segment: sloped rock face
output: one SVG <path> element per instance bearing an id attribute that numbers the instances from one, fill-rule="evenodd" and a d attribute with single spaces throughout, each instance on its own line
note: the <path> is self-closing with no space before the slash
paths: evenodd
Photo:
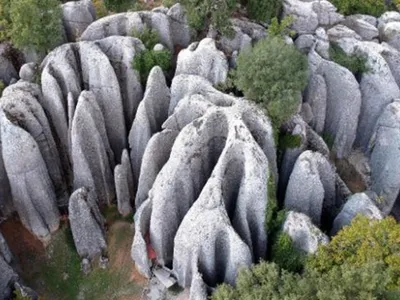
<path id="1" fill-rule="evenodd" d="M 399 138 L 400 124 L 400 102 L 393 102 L 387 106 L 377 122 L 374 135 L 371 140 L 369 149 L 371 153 L 370 161 L 371 171 L 371 179 L 372 183 L 371 188 L 378 196 L 376 204 L 382 211 L 385 216 L 389 214 L 399 197 L 400 185 L 400 174 L 399 170 L 400 160 L 399 150 L 400 144 Z"/>
<path id="2" fill-rule="evenodd" d="M 165 77 L 161 68 L 157 66 L 151 70 L 148 78 L 145 95 L 142 101 L 139 105 L 136 116 L 129 134 L 129 144 L 131 151 L 131 158 L 134 176 L 134 182 L 137 183 L 141 165 L 142 158 L 147 145 L 152 135 L 160 131 L 162 125 L 168 116 L 168 110 L 170 102 L 170 91 L 166 83 Z"/>
<path id="3" fill-rule="evenodd" d="M 100 203 L 111 203 L 115 198 L 114 182 L 112 172 L 114 168 L 114 156 L 106 133 L 105 122 L 100 108 L 98 104 L 97 99 L 93 93 L 84 91 L 79 98 L 72 123 L 71 136 L 71 151 L 74 174 L 74 190 L 83 187 L 92 188 L 96 194 Z"/>
<path id="4" fill-rule="evenodd" d="M 11 289 L 12 286 L 18 276 L 15 272 L 4 259 L 0 254 L 0 295 L 1 299 L 10 299 L 12 290 Z"/>
<path id="5" fill-rule="evenodd" d="M 283 225 L 282 231 L 288 234 L 292 240 L 296 249 L 300 250 L 308 254 L 314 254 L 317 250 L 320 245 L 325 245 L 329 243 L 329 239 L 319 228 L 314 225 L 309 217 L 301 213 L 290 211 L 287 215 L 285 221 Z"/>
<path id="6" fill-rule="evenodd" d="M 215 41 L 207 37 L 198 43 L 191 44 L 187 49 L 183 50 L 179 53 L 177 62 L 176 75 L 187 74 L 200 76 L 206 78 L 214 85 L 226 81 L 228 70 L 228 63 L 224 54 L 216 48 Z"/>
<path id="7" fill-rule="evenodd" d="M 310 1 L 296 0 L 285 0 L 283 3 L 283 9 L 284 15 L 290 15 L 294 16 L 294 21 L 292 27 L 297 32 L 301 34 L 313 33 L 320 26 L 330 26 L 334 25 L 338 23 L 344 19 L 344 17 L 336 12 L 337 10 L 329 1 L 321 0 Z"/>
<path id="8" fill-rule="evenodd" d="M 98 219 L 100 215 L 96 201 L 93 197 L 88 189 L 84 188 L 80 188 L 71 195 L 69 205 L 69 217 L 71 229 L 73 236 L 75 245 L 78 253 L 81 258 L 85 258 L 91 260 L 96 256 L 103 253 L 106 248 L 106 243 L 103 228 L 102 219 Z"/>
<path id="9" fill-rule="evenodd" d="M 0 43 L 0 80 L 2 80 L 6 85 L 10 84 L 11 79 L 14 78 L 18 78 L 18 74 L 13 64 L 8 57 L 8 53 L 11 46 L 9 44 L 5 43 Z"/>
<path id="10" fill-rule="evenodd" d="M 320 225 L 322 216 L 326 219 L 333 218 L 329 216 L 334 210 L 336 203 L 335 173 L 328 161 L 320 153 L 307 150 L 300 155 L 297 160 L 289 179 L 285 199 L 285 209 L 292 210 L 303 213 L 311 218 L 312 222 L 318 226 Z"/>
<path id="11" fill-rule="evenodd" d="M 186 47 L 190 41 L 190 30 L 183 13 L 183 9 L 180 4 L 176 4 L 166 11 L 158 10 L 149 11 L 131 12 L 117 14 L 102 18 L 92 23 L 81 36 L 81 40 L 91 40 L 89 41 L 99 40 L 109 36 L 126 36 L 132 33 L 133 30 L 141 32 L 145 26 L 154 30 L 157 31 L 161 43 L 172 51 L 176 45 L 177 46 Z"/>
<path id="12" fill-rule="evenodd" d="M 118 209 L 121 215 L 126 216 L 133 212 L 132 206 L 134 198 L 134 189 L 133 176 L 128 152 L 125 148 L 122 155 L 121 163 L 115 167 L 114 174 L 114 178 L 115 184 Z"/>
<path id="13" fill-rule="evenodd" d="M 383 217 L 381 211 L 377 208 L 372 200 L 364 193 L 358 193 L 353 195 L 349 198 L 339 214 L 335 219 L 333 225 L 331 232 L 331 235 L 334 235 L 341 229 L 345 226 L 350 224 L 353 218 L 360 214 L 368 217 L 372 219 L 382 219 Z"/>
<path id="14" fill-rule="evenodd" d="M 27 132 L 10 121 L 4 111 L 1 111 L 0 116 L 2 148 L 2 154 L 4 162 L 4 166 L 7 173 L 11 188 L 14 205 L 24 226 L 40 239 L 46 243 L 49 239 L 51 233 L 58 229 L 59 223 L 59 216 L 54 188 L 50 178 L 48 170 L 44 161 L 38 145 L 32 136 Z"/>
<path id="15" fill-rule="evenodd" d="M 63 18 L 62 18 L 68 41 L 71 42 L 75 42 L 85 30 L 96 18 L 95 9 L 91 1 L 87 0 L 83 0 L 81 1 L 72 1 L 61 5 Z"/>
<path id="16" fill-rule="evenodd" d="M 308 87 L 306 102 L 310 104 L 315 117 L 313 124 L 316 131 L 321 132 L 322 126 L 324 134 L 329 135 L 333 142 L 332 149 L 340 159 L 350 154 L 354 142 L 356 138 L 358 118 L 360 112 L 362 99 L 358 83 L 353 74 L 345 68 L 333 62 L 322 59 L 315 51 L 311 51 L 309 60 L 312 65 L 313 74 Z"/>
<path id="17" fill-rule="evenodd" d="M 276 173 L 276 159 L 271 127 L 267 118 L 247 101 L 223 94 L 214 89 L 209 81 L 201 77 L 192 75 L 179 75 L 173 80 L 171 92 L 170 116 L 163 126 L 163 130 L 152 137 L 143 156 L 139 181 L 139 188 L 136 200 L 137 210 L 135 217 L 135 237 L 132 247 L 132 256 L 141 272 L 148 276 L 150 268 L 146 247 L 146 237 L 149 233 L 151 245 L 156 253 L 158 263 L 172 268 L 182 286 L 193 286 L 192 298 L 204 299 L 207 285 L 212 286 L 224 281 L 233 283 L 239 266 L 248 265 L 266 256 L 267 237 L 264 227 L 264 215 L 268 204 L 266 183 L 271 172 Z M 150 159 L 158 147 L 164 151 L 154 156 L 155 162 Z"/>

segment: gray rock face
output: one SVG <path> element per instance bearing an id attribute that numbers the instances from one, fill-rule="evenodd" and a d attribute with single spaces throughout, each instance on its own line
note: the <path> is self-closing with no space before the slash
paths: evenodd
<path id="1" fill-rule="evenodd" d="M 93 189 L 100 203 L 111 203 L 115 198 L 114 180 L 112 171 L 114 168 L 114 157 L 107 136 L 105 126 L 105 122 L 96 98 L 93 93 L 84 91 L 78 99 L 76 110 L 72 123 L 71 136 L 71 148 L 74 176 L 74 190 L 84 187 Z"/>
<path id="2" fill-rule="evenodd" d="M 326 114 L 327 98 L 327 88 L 325 80 L 323 76 L 318 74 L 313 74 L 309 80 L 308 86 L 306 92 L 305 100 L 310 106 L 313 114 L 313 118 L 310 124 L 315 130 L 318 134 L 322 133 L 325 125 Z"/>
<path id="3" fill-rule="evenodd" d="M 324 0 L 307 1 L 299 0 L 285 0 L 283 3 L 283 9 L 284 15 L 291 15 L 294 17 L 294 21 L 292 27 L 297 33 L 302 34 L 306 34 L 313 33 L 320 26 L 330 26 L 334 25 L 338 23 L 344 19 L 342 15 L 338 14 L 335 7 L 329 2 Z"/>
<path id="4" fill-rule="evenodd" d="M 266 199 L 268 178 L 272 173 L 277 176 L 276 167 L 276 159 L 271 127 L 267 118 L 253 105 L 244 100 L 226 95 L 214 89 L 209 81 L 202 77 L 191 75 L 179 75 L 174 78 L 171 91 L 170 116 L 162 127 L 162 131 L 154 135 L 148 143 L 143 156 L 136 200 L 137 210 L 135 217 L 135 237 L 132 248 L 132 255 L 139 270 L 148 276 L 150 268 L 146 247 L 149 242 L 156 253 L 158 263 L 172 268 L 182 286 L 192 286 L 191 299 L 204 299 L 207 286 L 214 286 L 221 281 L 234 282 L 239 266 L 248 265 L 266 254 L 267 237 L 263 226 L 264 214 L 268 204 Z M 215 255 L 216 249 L 223 251 L 221 255 Z"/>
<path id="5" fill-rule="evenodd" d="M 24 64 L 21 68 L 19 72 L 19 77 L 23 80 L 29 82 L 33 82 L 35 76 L 37 71 L 37 64 L 32 62 L 30 63 Z"/>
<path id="6" fill-rule="evenodd" d="M 205 38 L 199 43 L 193 43 L 186 49 L 181 51 L 178 56 L 177 67 L 175 75 L 187 74 L 200 76 L 206 78 L 214 85 L 218 83 L 226 81 L 228 70 L 228 62 L 224 54 L 216 48 L 215 41 L 209 38 Z"/>
<path id="7" fill-rule="evenodd" d="M 292 210 L 303 213 L 311 218 L 312 222 L 318 226 L 321 224 L 321 219 L 322 215 L 326 216 L 332 211 L 335 206 L 335 173 L 328 161 L 320 153 L 309 151 L 304 151 L 298 158 L 294 167 L 288 183 L 285 199 L 285 209 Z"/>
<path id="8" fill-rule="evenodd" d="M 341 24 L 338 24 L 328 30 L 327 33 L 330 41 L 335 42 L 341 39 L 346 38 L 352 38 L 358 40 L 362 40 L 362 38 L 353 30 Z"/>
<path id="9" fill-rule="evenodd" d="M 161 126 L 168 117 L 168 110 L 170 102 L 170 91 L 166 83 L 165 77 L 161 68 L 157 66 L 151 70 L 148 78 L 146 90 L 144 97 L 139 106 L 136 116 L 129 134 L 129 143 L 131 150 L 131 157 L 134 180 L 136 185 L 138 182 L 142 158 L 148 142 L 154 133 L 161 131 Z"/>
<path id="10" fill-rule="evenodd" d="M 6 263 L 11 264 L 11 263 L 13 260 L 13 256 L 9 248 L 8 247 L 7 243 L 0 231 L 0 257 L 2 257 L 5 261 Z"/>
<path id="11" fill-rule="evenodd" d="M 106 243 L 103 230 L 103 224 L 100 224 L 96 216 L 97 205 L 95 200 L 91 199 L 90 192 L 85 188 L 80 188 L 71 195 L 69 203 L 69 217 L 71 229 L 73 236 L 75 245 L 78 253 L 81 258 L 85 258 L 91 260 L 98 255 L 103 253 L 106 248 Z"/>
<path id="12" fill-rule="evenodd" d="M 112 36 L 96 42 L 99 47 L 107 56 L 114 70 L 119 83 L 125 119 L 126 128 L 130 128 L 137 110 L 139 103 L 142 99 L 143 95 L 142 87 L 140 81 L 140 77 L 137 71 L 132 69 L 131 64 L 135 56 L 136 55 L 145 49 L 141 41 L 138 39 L 130 37 L 120 37 Z"/>
<path id="13" fill-rule="evenodd" d="M 80 1 L 72 1 L 61 5 L 62 11 L 62 18 L 68 41 L 71 42 L 75 42 L 81 35 L 90 24 L 96 19 L 94 6 L 91 1 L 87 0 Z"/>
<path id="14" fill-rule="evenodd" d="M 124 216 L 128 215 L 133 212 L 132 205 L 134 198 L 134 189 L 133 176 L 128 151 L 124 149 L 121 160 L 121 164 L 116 166 L 114 173 L 114 177 L 118 207 L 119 212 Z"/>
<path id="15" fill-rule="evenodd" d="M 10 299 L 11 297 L 11 288 L 15 281 L 18 277 L 14 270 L 10 267 L 8 263 L 4 260 L 2 256 L 0 254 L 0 295 L 1 299 Z"/>
<path id="16" fill-rule="evenodd" d="M 0 106 L 10 119 L 17 120 L 19 126 L 25 130 L 33 137 L 37 144 L 44 160 L 51 180 L 54 186 L 59 206 L 67 206 L 68 202 L 67 187 L 62 167 L 58 150 L 52 134 L 50 125 L 43 109 L 34 93 L 24 90 L 24 86 L 30 88 L 22 83 L 17 86 L 12 88 L 13 91 L 5 90 Z M 41 94 L 36 96 L 41 99 Z"/>
<path id="17" fill-rule="evenodd" d="M 400 21 L 395 21 L 397 22 L 390 22 L 384 25 L 383 24 L 380 31 L 381 37 L 381 39 L 398 50 L 400 50 Z"/>
<path id="18" fill-rule="evenodd" d="M 377 27 L 376 29 L 376 25 L 371 24 L 371 20 L 365 19 L 365 16 L 359 15 L 351 15 L 353 16 L 348 16 L 343 23 L 345 25 L 356 32 L 364 40 L 370 41 L 379 37 L 379 33 Z"/>
<path id="19" fill-rule="evenodd" d="M 10 45 L 6 43 L 0 43 L 0 80 L 2 80 L 6 85 L 10 84 L 11 79 L 14 78 L 18 78 L 18 74 L 14 66 L 10 60 L 9 59 L 7 54 L 10 50 Z"/>
<path id="20" fill-rule="evenodd" d="M 157 31 L 161 43 L 171 50 L 174 50 L 174 46 L 180 45 L 178 46 L 186 47 L 190 41 L 190 30 L 180 5 L 175 5 L 166 11 L 156 10 L 158 11 L 151 11 L 130 12 L 117 14 L 102 18 L 92 23 L 85 31 L 80 38 L 83 40 L 88 40 L 92 41 L 102 39 L 109 36 L 127 36 L 134 30 L 141 32 L 145 26 Z"/>
<path id="21" fill-rule="evenodd" d="M 80 42 L 79 48 L 81 59 L 82 76 L 84 85 L 86 89 L 92 91 L 96 97 L 96 100 L 104 117 L 107 134 L 112 150 L 117 158 L 121 157 L 122 151 L 127 146 L 123 107 L 121 94 L 117 77 L 106 55 L 102 52 L 100 48 L 89 42 Z"/>
<path id="22" fill-rule="evenodd" d="M 341 229 L 345 226 L 350 225 L 351 221 L 359 214 L 366 216 L 372 219 L 382 219 L 383 217 L 381 212 L 375 205 L 371 199 L 364 193 L 358 193 L 353 195 L 349 198 L 339 214 L 335 219 L 331 231 L 331 235 L 334 235 Z"/>
<path id="23" fill-rule="evenodd" d="M 370 159 L 371 173 L 371 189 L 378 195 L 376 204 L 382 212 L 384 216 L 388 215 L 391 211 L 398 198 L 400 187 L 400 174 L 399 170 L 400 160 L 399 150 L 400 144 L 399 136 L 400 126 L 400 102 L 393 102 L 387 106 L 378 120 L 370 144 L 369 149 L 371 153 Z"/>
<path id="24" fill-rule="evenodd" d="M 325 104 L 324 97 L 326 92 L 326 111 L 324 125 L 324 133 L 330 136 L 333 140 L 333 150 L 339 158 L 347 156 L 351 151 L 354 142 L 356 138 L 358 118 L 361 107 L 361 95 L 358 83 L 353 74 L 345 68 L 333 62 L 327 61 L 320 58 L 313 58 L 317 55 L 313 50 L 310 54 L 310 63 L 319 62 L 310 69 L 314 69 L 313 73 L 322 77 L 316 77 L 311 79 L 308 90 L 307 102 L 311 105 L 313 112 L 316 117 L 315 128 L 317 132 L 321 129 L 323 119 L 322 115 Z"/>
<path id="25" fill-rule="evenodd" d="M 59 213 L 57 208 L 55 192 L 49 174 L 38 145 L 32 136 L 27 132 L 21 128 L 15 125 L 7 118 L 6 114 L 2 111 L 0 117 L 1 129 L 2 151 L 5 169 L 9 179 L 14 205 L 24 226 L 40 239 L 46 243 L 49 239 L 51 233 L 58 229 L 59 223 Z"/>
<path id="26" fill-rule="evenodd" d="M 317 250 L 320 245 L 325 245 L 329 243 L 329 239 L 319 228 L 314 225 L 309 217 L 304 214 L 291 211 L 287 213 L 287 214 L 282 230 L 289 235 L 293 242 L 296 249 L 300 250 L 308 254 L 314 254 Z"/>
<path id="27" fill-rule="evenodd" d="M 309 50 L 310 51 L 313 46 L 315 42 L 315 37 L 311 34 L 302 34 L 295 40 L 295 44 L 296 48 L 304 54 L 308 54 Z"/>

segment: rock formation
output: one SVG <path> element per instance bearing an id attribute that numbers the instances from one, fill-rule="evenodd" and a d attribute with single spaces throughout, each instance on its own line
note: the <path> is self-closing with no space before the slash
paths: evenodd
<path id="1" fill-rule="evenodd" d="M 116 195 L 118 207 L 118 211 L 124 216 L 128 215 L 133 212 L 132 205 L 134 202 L 134 186 L 132 170 L 128 152 L 125 148 L 122 154 L 121 164 L 117 165 L 114 171 L 114 179 L 116 191 Z"/>
<path id="2" fill-rule="evenodd" d="M 104 233 L 103 221 L 98 209 L 97 202 L 94 198 L 94 194 L 90 192 L 91 191 L 84 187 L 77 190 L 71 195 L 69 203 L 69 219 L 75 245 L 78 253 L 81 258 L 91 260 L 97 256 L 103 254 L 106 248 L 106 243 Z"/>
<path id="3" fill-rule="evenodd" d="M 61 5 L 62 11 L 62 18 L 68 41 L 71 42 L 75 42 L 92 22 L 95 21 L 96 17 L 95 9 L 92 2 L 89 0 L 84 0 L 80 1 L 72 1 Z"/>
<path id="4" fill-rule="evenodd" d="M 288 234 L 292 240 L 295 248 L 308 254 L 314 254 L 317 250 L 320 245 L 325 245 L 329 243 L 329 239 L 319 228 L 314 225 L 309 217 L 301 213 L 289 211 L 283 224 L 282 231 Z"/>

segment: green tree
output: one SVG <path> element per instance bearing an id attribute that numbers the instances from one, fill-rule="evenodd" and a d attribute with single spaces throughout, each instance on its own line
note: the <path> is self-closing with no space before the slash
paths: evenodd
<path id="1" fill-rule="evenodd" d="M 59 0 L 13 0 L 11 3 L 9 12 L 11 24 L 8 36 L 9 36 L 13 45 L 19 49 L 32 49 L 41 54 L 45 54 L 58 44 L 62 38 L 62 23 L 61 18 L 62 14 Z"/>
<path id="2" fill-rule="evenodd" d="M 160 66 L 163 71 L 167 71 L 171 69 L 172 65 L 171 61 L 172 59 L 171 52 L 168 50 L 155 51 L 153 50 L 145 50 L 137 54 L 136 54 L 132 62 L 132 68 L 140 73 L 141 83 L 145 85 L 149 74 L 151 70 L 154 66 Z"/>
<path id="3" fill-rule="evenodd" d="M 233 31 L 229 20 L 231 16 L 233 11 L 237 4 L 237 0 L 181 0 L 181 3 L 184 7 L 186 11 L 188 20 L 190 26 L 198 31 L 206 30 L 210 24 L 219 32 L 224 35 L 231 35 Z"/>
<path id="4" fill-rule="evenodd" d="M 400 288 L 400 225 L 391 216 L 382 220 L 371 220 L 362 216 L 358 216 L 352 221 L 351 226 L 344 227 L 331 241 L 328 245 L 321 246 L 308 263 L 308 267 L 322 273 L 326 272 L 335 266 L 346 264 L 358 267 L 365 265 L 372 261 L 380 262 L 390 271 L 391 279 L 389 287 Z"/>
<path id="5" fill-rule="evenodd" d="M 370 263 L 359 268 L 354 266 L 345 265 L 334 267 L 328 273 L 320 274 L 312 270 L 306 271 L 303 275 L 293 274 L 281 269 L 275 264 L 270 264 L 265 262 L 261 262 L 250 269 L 246 269 L 241 271 L 237 279 L 237 285 L 234 287 L 224 284 L 218 287 L 216 291 L 211 298 L 213 300 L 251 300 L 258 299 L 279 300 L 283 299 L 288 300 L 298 300 L 302 299 L 313 300 L 344 300 L 348 299 L 357 300 L 373 299 L 380 300 L 399 299 L 400 294 L 399 291 L 389 291 L 385 289 L 385 283 L 389 281 L 390 274 L 383 264 L 377 263 Z"/>
<path id="6" fill-rule="evenodd" d="M 281 37 L 274 37 L 261 40 L 251 49 L 242 51 L 238 58 L 237 63 L 236 78 L 235 82 L 238 89 L 244 93 L 245 97 L 257 103 L 264 109 L 265 109 L 276 127 L 277 127 L 295 113 L 301 99 L 301 92 L 305 88 L 307 81 L 307 58 L 297 50 L 293 45 L 288 45 Z"/>
<path id="7" fill-rule="evenodd" d="M 7 40 L 9 36 L 10 26 L 11 26 L 10 11 L 11 0 L 0 0 L 0 41 L 5 40 Z"/>

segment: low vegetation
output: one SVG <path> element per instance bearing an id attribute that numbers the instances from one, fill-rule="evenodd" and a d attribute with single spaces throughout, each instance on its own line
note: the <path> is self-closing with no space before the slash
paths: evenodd
<path id="1" fill-rule="evenodd" d="M 0 98 L 2 94 L 2 93 L 5 88 L 5 85 L 3 81 L 1 79 L 0 81 Z"/>
<path id="2" fill-rule="evenodd" d="M 114 12 L 118 13 L 121 12 L 125 12 L 135 5 L 136 1 L 137 0 L 104 0 L 104 4 L 107 9 Z"/>
<path id="3" fill-rule="evenodd" d="M 283 2 L 282 0 L 267 0 L 269 1 L 261 0 L 247 0 L 247 4 L 246 6 L 249 17 L 257 21 L 265 22 L 269 23 L 273 18 L 278 18 L 282 10 Z"/>
<path id="4" fill-rule="evenodd" d="M 365 56 L 361 54 L 357 54 L 347 55 L 341 47 L 334 43 L 331 43 L 329 53 L 331 60 L 341 65 L 349 70 L 357 77 L 361 76 L 362 74 L 370 71 L 367 64 L 367 60 Z"/>
<path id="5" fill-rule="evenodd" d="M 157 43 L 159 43 L 159 36 L 157 31 L 150 28 L 146 26 L 144 26 L 143 31 L 142 29 L 141 31 L 133 29 L 130 35 L 141 40 L 144 45 L 148 50 L 152 50 Z"/>
<path id="6" fill-rule="evenodd" d="M 259 41 L 252 49 L 243 52 L 238 56 L 235 85 L 242 91 L 246 98 L 252 100 L 260 105 L 268 114 L 277 128 L 295 113 L 300 102 L 302 92 L 306 85 L 307 79 L 307 58 L 297 50 L 293 45 L 288 45 L 281 37 L 274 37 Z"/>
<path id="7" fill-rule="evenodd" d="M 92 2 L 96 12 L 96 18 L 99 19 L 108 15 L 108 11 L 105 5 L 103 0 L 92 0 Z"/>
<path id="8" fill-rule="evenodd" d="M 141 81 L 144 86 L 147 81 L 148 76 L 151 70 L 155 66 L 160 66 L 162 70 L 166 72 L 170 70 L 172 66 L 171 62 L 172 58 L 171 52 L 168 50 L 160 50 L 158 51 L 154 50 L 145 50 L 137 54 L 136 54 L 132 62 L 132 69 L 137 70 L 140 75 Z"/>
<path id="9" fill-rule="evenodd" d="M 39 55 L 44 55 L 57 45 L 62 38 L 61 6 L 59 0 L 22 0 L 16 1 L 0 0 L 0 14 L 1 26 L 4 28 L 0 37 L 2 39 L 9 39 L 15 47 L 21 50 L 28 49 L 36 51 Z"/>
<path id="10" fill-rule="evenodd" d="M 366 14 L 378 17 L 386 11 L 396 8 L 392 1 L 380 0 L 332 0 L 333 5 L 335 5 L 339 12 L 345 15 L 360 14 Z"/>

